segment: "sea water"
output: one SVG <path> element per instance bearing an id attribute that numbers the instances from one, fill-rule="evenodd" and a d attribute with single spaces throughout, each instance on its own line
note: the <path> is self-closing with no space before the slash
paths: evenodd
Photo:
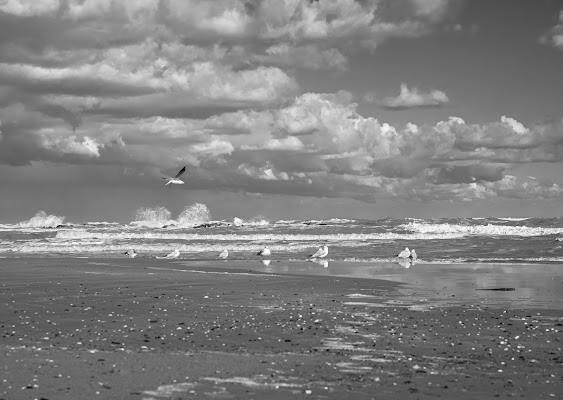
<path id="1" fill-rule="evenodd" d="M 123 257 L 122 253 L 129 249 L 135 249 L 141 258 L 165 254 L 177 248 L 184 260 L 214 260 L 223 249 L 229 250 L 229 260 L 250 260 L 256 258 L 256 253 L 266 245 L 272 250 L 271 259 L 290 261 L 305 260 L 324 244 L 329 246 L 327 261 L 379 262 L 396 262 L 398 253 L 406 247 L 417 250 L 418 263 L 518 263 L 563 263 L 563 218 L 468 218 L 446 219 L 387 218 L 379 219 L 271 220 L 261 216 L 246 220 L 235 217 L 227 220 L 213 220 L 207 207 L 201 203 L 188 206 L 174 219 L 165 207 L 143 208 L 138 210 L 134 219 L 128 223 L 106 222 L 68 222 L 64 216 L 51 215 L 41 211 L 28 220 L 15 224 L 0 224 L 0 257 L 51 256 Z"/>
<path id="2" fill-rule="evenodd" d="M 85 258 L 89 267 L 96 268 L 98 258 L 122 258 L 124 262 L 147 266 L 152 273 L 158 273 L 158 269 L 173 270 L 182 276 L 184 270 L 215 271 L 218 267 L 226 273 L 263 273 L 344 277 L 366 279 L 383 279 L 402 283 L 400 295 L 387 304 L 420 308 L 456 304 L 470 304 L 555 310 L 563 307 L 563 218 L 469 218 L 447 219 L 386 218 L 380 219 L 272 220 L 259 216 L 246 220 L 236 217 L 226 220 L 214 220 L 204 204 L 194 204 L 185 208 L 176 218 L 164 207 L 140 208 L 131 222 L 75 222 L 41 211 L 28 220 L 15 224 L 0 224 L 0 259 L 32 257 Z M 174 249 L 180 250 L 180 257 L 172 266 L 163 260 L 147 260 L 170 253 Z M 406 246 L 417 251 L 418 259 L 414 262 L 396 257 Z M 355 293 L 360 297 L 347 299 L 352 304 L 361 303 L 365 306 L 380 306 L 382 302 L 363 299 L 364 293 Z M 308 260 L 323 243 L 329 246 L 328 257 L 318 260 Z M 273 254 L 265 259 L 255 253 L 267 245 Z M 136 260 L 129 260 L 123 253 L 134 248 L 138 254 Z M 227 261 L 217 257 L 225 248 L 229 253 Z"/>

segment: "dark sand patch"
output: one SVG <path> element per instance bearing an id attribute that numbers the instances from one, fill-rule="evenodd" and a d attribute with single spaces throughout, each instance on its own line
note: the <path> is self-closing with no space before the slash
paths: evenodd
<path id="1" fill-rule="evenodd" d="M 413 398 L 476 399 L 517 397 L 529 399 L 558 398 L 563 392 L 561 346 L 563 311 L 557 310 L 505 309 L 467 304 L 460 306 L 418 307 L 419 297 L 409 302 L 396 284 L 387 281 L 318 276 L 270 275 L 241 269 L 226 271 L 220 268 L 192 271 L 185 266 L 163 260 L 5 259 L 0 260 L 2 279 L 0 296 L 1 376 L 0 399 L 278 399 L 321 398 L 330 399 Z"/>

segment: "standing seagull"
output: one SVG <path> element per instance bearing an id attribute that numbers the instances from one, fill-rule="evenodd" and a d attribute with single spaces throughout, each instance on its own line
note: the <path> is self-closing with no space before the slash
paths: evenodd
<path id="1" fill-rule="evenodd" d="M 167 255 L 163 257 L 158 257 L 156 258 L 163 259 L 175 259 L 179 257 L 180 253 L 178 249 L 174 249 L 172 252 Z"/>
<path id="2" fill-rule="evenodd" d="M 412 248 L 411 253 L 409 257 L 411 261 L 411 262 L 415 262 L 417 259 L 417 255 L 415 249 L 413 249 Z"/>
<path id="3" fill-rule="evenodd" d="M 130 258 L 135 258 L 137 255 L 138 254 L 135 249 L 130 249 L 123 253 L 124 254 L 126 255 Z"/>
<path id="4" fill-rule="evenodd" d="M 165 185 L 167 186 L 171 184 L 185 184 L 183 183 L 185 182 L 178 178 L 184 174 L 186 167 L 185 165 L 175 176 L 174 178 L 166 177 L 161 177 L 167 181 Z"/>
<path id="5" fill-rule="evenodd" d="M 401 251 L 398 255 L 398 257 L 405 259 L 410 257 L 411 255 L 411 253 L 408 247 L 406 247 L 405 250 Z"/>
<path id="6" fill-rule="evenodd" d="M 227 258 L 229 254 L 227 249 L 224 249 L 219 255 L 220 258 L 225 259 Z"/>
<path id="7" fill-rule="evenodd" d="M 316 251 L 310 258 L 310 259 L 319 258 L 323 258 L 327 256 L 328 254 L 328 246 L 325 244 Z"/>
<path id="8" fill-rule="evenodd" d="M 267 256 L 271 255 L 271 253 L 270 249 L 266 246 L 264 248 L 257 253 L 257 255 L 262 256 Z"/>

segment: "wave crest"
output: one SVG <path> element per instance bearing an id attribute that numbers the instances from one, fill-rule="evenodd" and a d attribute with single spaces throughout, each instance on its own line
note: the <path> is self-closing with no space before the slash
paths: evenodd
<path id="1" fill-rule="evenodd" d="M 15 226 L 22 228 L 54 228 L 64 224 L 65 216 L 50 215 L 40 209 L 35 215 L 27 221 L 20 222 Z"/>
<path id="2" fill-rule="evenodd" d="M 437 224 L 413 222 L 408 222 L 410 223 L 399 226 L 408 231 L 425 234 L 459 234 L 463 235 L 498 236 L 523 236 L 525 237 L 550 235 L 563 233 L 563 228 L 530 227 L 522 226 L 517 226 L 495 225 L 491 224 L 483 225 L 463 225 L 443 223 Z"/>
<path id="3" fill-rule="evenodd" d="M 170 223 L 171 212 L 164 207 L 160 206 L 155 207 L 141 207 L 137 210 L 135 216 L 135 220 L 131 223 L 134 225 L 146 227 L 161 227 L 165 225 Z"/>
<path id="4" fill-rule="evenodd" d="M 258 215 L 253 217 L 247 222 L 246 221 L 246 225 L 261 226 L 265 226 L 270 224 L 269 220 L 264 216 L 262 215 Z"/>
<path id="5" fill-rule="evenodd" d="M 203 224 L 209 222 L 211 218 L 210 212 L 206 205 L 200 203 L 196 203 L 192 205 L 185 207 L 178 217 L 177 225 L 184 226 L 193 226 Z"/>

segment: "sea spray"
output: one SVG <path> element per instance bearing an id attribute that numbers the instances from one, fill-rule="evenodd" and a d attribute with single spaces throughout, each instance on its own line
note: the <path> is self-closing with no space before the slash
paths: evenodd
<path id="1" fill-rule="evenodd" d="M 258 215 L 253 217 L 247 222 L 248 225 L 259 226 L 265 226 L 270 224 L 270 223 L 266 217 L 262 215 Z"/>
<path id="2" fill-rule="evenodd" d="M 137 210 L 135 216 L 135 220 L 131 224 L 139 226 L 148 227 L 161 227 L 171 222 L 170 220 L 171 212 L 164 207 L 160 206 L 155 207 L 141 207 Z"/>
<path id="3" fill-rule="evenodd" d="M 32 218 L 27 221 L 20 222 L 15 226 L 22 228 L 54 228 L 63 224 L 66 217 L 64 216 L 49 215 L 45 212 L 40 210 Z"/>
<path id="4" fill-rule="evenodd" d="M 185 207 L 178 217 L 177 223 L 179 226 L 186 227 L 198 225 L 209 222 L 211 218 L 209 210 L 206 205 L 199 203 L 195 203 L 195 204 Z"/>

